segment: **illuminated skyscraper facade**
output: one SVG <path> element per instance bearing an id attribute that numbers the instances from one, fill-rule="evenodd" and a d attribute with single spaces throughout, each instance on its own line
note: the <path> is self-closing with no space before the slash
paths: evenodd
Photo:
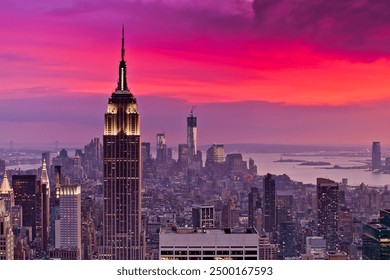
<path id="1" fill-rule="evenodd" d="M 322 178 L 318 178 L 317 181 L 317 231 L 318 235 L 324 237 L 327 243 L 327 251 L 337 251 L 339 246 L 338 241 L 338 237 L 337 233 L 338 229 L 339 201 L 339 185 L 335 182 L 331 180 Z"/>
<path id="2" fill-rule="evenodd" d="M 4 199 L 0 198 L 0 260 L 13 260 L 14 258 L 14 242 L 12 229 L 11 224 L 10 215 L 8 211 L 7 213 L 5 206 Z"/>
<path id="3" fill-rule="evenodd" d="M 14 194 L 12 189 L 9 183 L 7 173 L 4 173 L 4 177 L 0 187 L 0 199 L 3 198 L 4 200 L 5 207 L 7 212 L 11 213 L 11 208 L 13 207 L 15 202 L 14 199 Z"/>
<path id="4" fill-rule="evenodd" d="M 122 54 L 119 69 L 119 75 L 118 84 L 116 89 L 109 99 L 107 112 L 105 115 L 105 122 L 103 142 L 104 186 L 103 245 L 99 250 L 99 259 L 127 260 L 143 259 L 143 248 L 141 222 L 141 150 L 140 117 L 137 106 L 137 100 L 129 90 L 127 85 L 126 76 L 126 63 L 124 59 L 124 32 L 122 29 Z"/>
<path id="5" fill-rule="evenodd" d="M 76 250 L 79 257 L 81 253 L 81 194 L 80 185 L 62 185 L 60 189 L 60 219 L 56 229 L 57 233 L 56 248 L 60 248 L 64 250 Z"/>
<path id="6" fill-rule="evenodd" d="M 39 180 L 36 205 L 36 210 L 38 214 L 36 222 L 37 238 L 36 242 L 38 250 L 45 252 L 47 251 L 49 242 L 50 224 L 50 189 L 49 178 L 47 170 L 46 160 L 43 158 L 42 170 L 40 180 Z"/>

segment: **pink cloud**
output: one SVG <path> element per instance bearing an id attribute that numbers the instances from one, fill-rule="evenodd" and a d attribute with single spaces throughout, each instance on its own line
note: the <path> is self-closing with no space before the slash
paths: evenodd
<path id="1" fill-rule="evenodd" d="M 63 122 L 70 131 L 76 117 L 83 120 L 75 130 L 83 140 L 100 134 L 101 119 L 105 109 L 105 102 L 115 85 L 120 52 L 120 28 L 123 23 L 126 29 L 126 56 L 130 88 L 141 101 L 142 115 L 147 139 L 154 139 L 154 133 L 164 130 L 164 123 L 174 123 L 178 117 L 182 123 L 191 104 L 199 104 L 199 119 L 204 118 L 203 142 L 226 141 L 233 142 L 250 141 L 278 142 L 281 137 L 279 132 L 266 127 L 262 119 L 271 119 L 274 126 L 281 127 L 295 141 L 331 142 L 333 130 L 338 133 L 348 132 L 351 141 L 358 138 L 362 128 L 379 137 L 388 137 L 384 129 L 376 126 L 374 120 L 387 118 L 379 100 L 389 100 L 389 59 L 390 41 L 387 35 L 390 29 L 389 10 L 385 1 L 322 1 L 256 0 L 252 2 L 244 0 L 187 1 L 102 1 L 15 1 L 5 0 L 0 3 L 0 97 L 2 110 L 9 113 L 1 116 L 1 122 L 17 123 L 9 138 L 19 138 L 16 126 L 25 132 L 30 122 L 32 129 L 28 132 L 37 137 L 42 132 L 37 123 Z M 209 120 L 223 120 L 233 115 L 237 134 L 228 134 L 228 126 L 218 135 L 212 134 L 218 123 Z M 292 109 L 301 104 L 316 106 L 300 108 L 306 114 L 316 114 L 305 129 L 300 118 L 307 119 L 304 115 Z M 365 119 L 356 114 L 363 109 L 357 105 L 376 101 L 375 110 L 364 107 Z M 180 128 L 171 128 L 172 139 L 181 139 L 183 132 Z M 87 100 L 100 100 L 92 105 L 97 108 L 86 108 Z M 234 109 L 230 102 L 237 102 L 241 105 Z M 177 113 L 167 112 L 165 108 L 174 108 Z M 65 106 L 60 108 L 52 107 L 59 102 Z M 37 108 L 45 108 L 43 112 L 36 113 Z M 88 130 L 80 128 L 90 123 Z M 321 115 L 316 111 L 325 108 Z M 348 110 L 349 103 L 355 110 Z M 38 107 L 30 109 L 31 103 Z M 329 134 L 321 135 L 324 129 Z M 252 100 L 256 106 L 250 107 Z M 278 103 L 294 105 L 290 107 Z M 347 111 L 352 115 L 344 116 Z"/>

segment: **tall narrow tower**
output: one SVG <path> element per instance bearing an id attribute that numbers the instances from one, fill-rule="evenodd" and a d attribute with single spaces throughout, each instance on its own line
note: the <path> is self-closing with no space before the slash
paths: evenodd
<path id="1" fill-rule="evenodd" d="M 192 163 L 193 159 L 197 152 L 197 118 L 193 115 L 193 111 L 195 107 L 193 107 L 190 114 L 187 118 L 187 135 L 188 155 L 188 159 L 189 163 Z"/>
<path id="2" fill-rule="evenodd" d="M 379 169 L 381 168 L 381 153 L 380 142 L 373 142 L 372 147 L 372 170 Z"/>
<path id="3" fill-rule="evenodd" d="M 144 254 L 142 245 L 141 214 L 141 147 L 140 124 L 140 117 L 137 106 L 137 100 L 129 90 L 127 85 L 126 76 L 126 63 L 124 59 L 125 50 L 124 47 L 124 30 L 122 27 L 122 45 L 121 60 L 119 66 L 119 77 L 116 90 L 112 94 L 108 101 L 108 108 L 105 117 L 105 121 L 103 141 L 104 185 L 103 246 L 99 250 L 99 258 L 103 259 L 122 260 L 130 260 L 143 259 Z"/>
<path id="4" fill-rule="evenodd" d="M 337 237 L 339 214 L 339 185 L 335 182 L 331 180 L 322 178 L 317 178 L 317 235 L 325 237 L 327 244 L 327 250 L 332 251 L 337 251 L 339 246 L 338 243 L 338 235 Z"/>
<path id="5" fill-rule="evenodd" d="M 80 185 L 62 185 L 60 189 L 60 203 L 59 207 L 60 215 L 59 226 L 57 236 L 59 237 L 57 241 L 56 247 L 65 250 L 77 250 L 77 259 L 81 259 L 81 192 Z"/>
<path id="6" fill-rule="evenodd" d="M 43 159 L 41 176 L 38 187 L 38 191 L 36 195 L 37 196 L 37 210 L 39 214 L 36 221 L 37 233 L 37 239 L 36 241 L 38 249 L 43 252 L 47 252 L 49 242 L 50 220 L 50 189 L 49 178 L 46 165 L 46 161 L 47 160 Z"/>
<path id="7" fill-rule="evenodd" d="M 264 230 L 266 233 L 270 233 L 272 236 L 271 240 L 274 241 L 276 240 L 276 228 L 277 224 L 276 217 L 276 186 L 275 181 L 272 177 L 272 175 L 268 173 L 264 178 L 264 193 L 263 200 Z"/>

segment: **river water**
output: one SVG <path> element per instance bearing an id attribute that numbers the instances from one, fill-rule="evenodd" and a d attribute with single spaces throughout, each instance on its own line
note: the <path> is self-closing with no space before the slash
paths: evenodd
<path id="1" fill-rule="evenodd" d="M 366 169 L 328 169 L 336 165 L 343 167 L 362 166 L 371 158 L 363 157 L 331 156 L 309 156 L 305 155 L 291 156 L 283 156 L 279 153 L 247 153 L 243 155 L 244 160 L 248 160 L 249 157 L 253 158 L 257 167 L 259 176 L 268 173 L 278 175 L 287 174 L 292 180 L 307 183 L 315 184 L 317 178 L 321 177 L 330 179 L 340 183 L 344 177 L 348 180 L 348 185 L 359 185 L 362 183 L 372 186 L 382 186 L 390 184 L 390 174 L 382 174 L 374 173 Z M 281 156 L 284 160 L 289 159 L 310 161 L 315 162 L 319 161 L 328 162 L 332 165 L 326 166 L 303 166 L 298 162 L 274 162 L 281 159 Z"/>
<path id="2" fill-rule="evenodd" d="M 306 183 L 315 184 L 317 178 L 321 177 L 330 179 L 340 183 L 344 177 L 348 180 L 349 185 L 359 185 L 362 183 L 372 186 L 382 186 L 390 184 L 390 174 L 382 174 L 374 173 L 366 169 L 328 169 L 336 165 L 343 167 L 362 166 L 371 159 L 367 157 L 328 156 L 320 155 L 310 155 L 284 156 L 279 153 L 243 153 L 244 160 L 248 160 L 249 158 L 253 158 L 257 167 L 259 175 L 270 173 L 277 175 L 287 174 L 292 180 Z M 328 162 L 332 165 L 326 166 L 303 166 L 298 162 L 274 162 L 281 159 L 281 156 L 284 160 L 288 159 L 310 161 L 317 161 Z M 36 169 L 40 167 L 40 164 L 22 164 L 18 166 L 8 166 L 7 169 L 19 169 L 23 170 L 30 169 Z"/>

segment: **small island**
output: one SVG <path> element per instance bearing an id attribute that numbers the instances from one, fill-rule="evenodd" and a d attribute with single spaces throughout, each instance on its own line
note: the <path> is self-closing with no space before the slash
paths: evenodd
<path id="1" fill-rule="evenodd" d="M 307 166 L 328 166 L 332 164 L 328 162 L 316 161 L 305 161 L 298 165 Z"/>
<path id="2" fill-rule="evenodd" d="M 335 165 L 332 167 L 327 167 L 322 169 L 344 169 L 348 170 L 355 169 L 368 169 L 368 166 L 367 165 L 355 166 L 349 166 L 343 167 L 339 165 Z"/>
<path id="3" fill-rule="evenodd" d="M 283 159 L 282 156 L 279 160 L 273 161 L 276 162 L 284 162 L 289 163 L 293 162 L 291 163 L 295 162 L 302 163 L 306 162 L 305 160 L 293 159 Z"/>

